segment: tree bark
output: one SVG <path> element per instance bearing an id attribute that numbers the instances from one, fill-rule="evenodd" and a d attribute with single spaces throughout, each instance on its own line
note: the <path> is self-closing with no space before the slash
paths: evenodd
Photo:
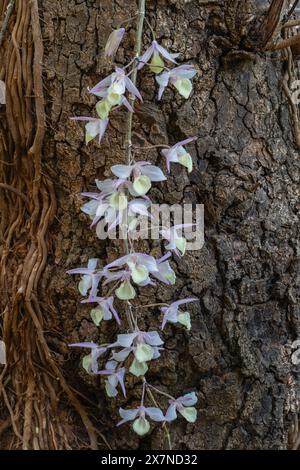
<path id="1" fill-rule="evenodd" d="M 161 44 L 180 54 L 182 61 L 195 64 L 197 71 L 192 98 L 185 101 L 169 87 L 160 103 L 156 99 L 156 87 L 152 76 L 145 68 L 138 77 L 145 103 L 136 107 L 133 138 L 142 145 L 173 143 L 195 134 L 200 137 L 191 150 L 195 169 L 191 174 L 174 167 L 169 180 L 151 192 L 156 202 L 205 204 L 205 246 L 172 263 L 178 275 L 175 288 L 151 287 L 140 292 L 142 296 L 156 302 L 196 296 L 200 302 L 191 306 L 192 330 L 188 333 L 172 325 L 165 329 L 165 350 L 161 358 L 152 365 L 150 372 L 151 383 L 158 384 L 176 396 L 194 389 L 198 395 L 198 419 L 194 425 L 179 420 L 171 426 L 173 449 L 285 449 L 297 447 L 298 432 L 299 370 L 291 361 L 291 343 L 300 336 L 299 283 L 299 152 L 295 144 L 287 100 L 282 91 L 284 62 L 279 52 L 260 52 L 245 46 L 242 37 L 245 25 L 249 25 L 259 2 L 180 0 L 148 0 L 146 14 Z M 65 270 L 86 264 L 88 258 L 99 257 L 104 265 L 122 253 L 122 243 L 99 241 L 80 209 L 82 202 L 80 193 L 94 188 L 94 180 L 109 177 L 111 165 L 124 162 L 125 112 L 116 112 L 102 144 L 85 146 L 82 126 L 68 118 L 75 115 L 92 115 L 95 101 L 86 89 L 111 72 L 111 65 L 103 58 L 102 51 L 111 29 L 137 12 L 135 0 L 114 1 L 110 0 L 43 0 L 39 5 L 44 46 L 43 72 L 46 118 L 46 134 L 42 149 L 42 172 L 53 183 L 57 204 L 55 217 L 47 230 L 49 249 L 38 292 L 44 317 L 51 311 L 44 333 L 51 353 L 69 386 L 80 392 L 79 399 L 96 428 L 114 449 L 167 449 L 163 431 L 158 427 L 141 440 L 127 429 L 114 427 L 118 417 L 118 408 L 133 405 L 140 399 L 133 379 L 129 383 L 128 399 L 106 399 L 103 384 L 79 370 L 80 352 L 70 351 L 66 344 L 73 342 L 113 340 L 118 330 L 110 323 L 98 329 L 91 321 L 88 307 L 79 304 L 77 280 L 66 275 Z M 68 445 L 72 448 L 85 447 L 86 430 L 64 393 L 59 394 L 58 412 L 62 419 L 70 411 Z M 122 64 L 129 60 L 134 46 L 134 20 L 116 60 Z M 141 312 L 141 326 L 158 328 L 159 312 Z M 154 148 L 146 157 L 159 165 L 164 164 L 158 151 Z M 161 253 L 161 243 L 143 244 L 155 256 Z M 14 195 L 5 203 L 7 212 L 18 196 Z M 152 39 L 146 26 L 144 49 Z M 15 257 L 10 269 L 16 272 L 19 266 Z M 105 448 L 104 440 L 99 438 L 99 447 Z M 7 194 L 1 188 L 0 199 Z M 243 9 L 237 21 L 237 11 Z"/>

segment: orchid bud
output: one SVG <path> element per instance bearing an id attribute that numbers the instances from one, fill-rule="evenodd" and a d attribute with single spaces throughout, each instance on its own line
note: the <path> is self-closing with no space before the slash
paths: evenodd
<path id="1" fill-rule="evenodd" d="M 113 30 L 108 39 L 105 47 L 105 51 L 104 55 L 109 58 L 113 58 L 117 51 L 125 33 L 125 28 L 119 28 L 121 29 Z"/>

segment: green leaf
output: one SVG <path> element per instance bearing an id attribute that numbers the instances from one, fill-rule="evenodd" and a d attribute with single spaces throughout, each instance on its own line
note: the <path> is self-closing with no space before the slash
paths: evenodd
<path id="1" fill-rule="evenodd" d="M 118 298 L 122 300 L 130 300 L 134 298 L 135 298 L 136 294 L 135 290 L 128 280 L 122 283 L 118 289 L 116 289 L 115 293 Z"/>
<path id="2" fill-rule="evenodd" d="M 134 353 L 135 356 L 138 361 L 142 363 L 143 362 L 150 361 L 153 357 L 154 351 L 153 353 L 153 349 L 150 345 L 143 343 L 139 343 Z"/>
<path id="3" fill-rule="evenodd" d="M 153 73 L 157 74 L 161 73 L 164 69 L 164 62 L 160 56 L 157 52 L 154 52 L 150 64 L 150 69 Z"/>
<path id="4" fill-rule="evenodd" d="M 96 106 L 96 110 L 98 115 L 101 119 L 105 119 L 108 117 L 111 107 L 109 103 L 105 100 L 101 100 L 103 101 L 99 101 Z"/>
<path id="5" fill-rule="evenodd" d="M 104 314 L 101 308 L 99 306 L 98 308 L 92 309 L 90 313 L 90 315 L 92 319 L 96 326 L 100 326 L 99 325 L 103 318 Z"/>
<path id="6" fill-rule="evenodd" d="M 187 79 L 179 79 L 181 80 L 176 80 L 174 83 L 174 85 L 180 94 L 181 95 L 186 99 L 188 99 L 191 93 L 193 88 L 191 80 Z"/>
<path id="7" fill-rule="evenodd" d="M 190 313 L 188 312 L 181 312 L 183 313 L 179 313 L 177 317 L 179 323 L 186 327 L 188 331 L 189 330 L 191 329 L 191 324 Z"/>
<path id="8" fill-rule="evenodd" d="M 175 243 L 177 248 L 182 254 L 183 255 L 185 254 L 186 246 L 187 241 L 186 240 L 184 237 L 180 237 L 175 240 Z"/>
<path id="9" fill-rule="evenodd" d="M 148 278 L 149 272 L 148 270 L 145 266 L 141 265 L 134 265 L 131 269 L 131 276 L 133 280 L 136 284 L 139 284 L 143 282 Z"/>
<path id="10" fill-rule="evenodd" d="M 197 412 L 196 408 L 192 407 L 186 407 L 177 411 L 181 412 L 180 413 L 188 422 L 193 423 L 196 421 L 197 417 Z"/>
<path id="11" fill-rule="evenodd" d="M 91 354 L 87 355 L 82 358 L 82 365 L 85 370 L 89 373 L 91 372 L 91 367 L 92 361 Z"/>
<path id="12" fill-rule="evenodd" d="M 134 179 L 133 187 L 136 193 L 141 196 L 141 195 L 145 195 L 149 190 L 151 187 L 151 181 L 148 176 L 144 175 L 142 175 Z"/>
<path id="13" fill-rule="evenodd" d="M 148 369 L 148 365 L 145 363 L 141 363 L 135 359 L 134 359 L 129 369 L 130 373 L 136 376 L 137 377 L 144 376 L 146 373 Z"/>
<path id="14" fill-rule="evenodd" d="M 142 436 L 146 434 L 150 429 L 150 425 L 148 421 L 144 418 L 139 418 L 134 421 L 132 426 L 134 431 L 140 436 Z"/>

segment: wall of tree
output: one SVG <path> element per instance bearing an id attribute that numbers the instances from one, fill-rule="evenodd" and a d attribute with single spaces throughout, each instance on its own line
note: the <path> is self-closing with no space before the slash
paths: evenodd
<path id="1" fill-rule="evenodd" d="M 299 194 L 300 164 L 288 102 L 281 86 L 287 65 L 282 51 L 264 51 L 266 2 L 250 1 L 148 0 L 147 17 L 161 43 L 198 68 L 192 99 L 185 101 L 168 88 L 161 102 L 157 102 L 154 78 L 143 68 L 139 83 L 145 103 L 137 106 L 134 121 L 134 138 L 142 145 L 173 143 L 193 134 L 200 137 L 191 150 L 195 168 L 189 177 L 180 169 L 174 168 L 164 188 L 158 187 L 153 191 L 155 201 L 170 203 L 199 203 L 205 205 L 205 245 L 201 250 L 187 253 L 185 259 L 173 262 L 179 278 L 175 288 L 151 287 L 142 296 L 159 302 L 179 297 L 197 296 L 201 302 L 191 305 L 193 328 L 189 334 L 173 325 L 165 329 L 166 351 L 150 370 L 151 383 L 158 383 L 177 394 L 191 390 L 197 391 L 199 418 L 194 425 L 180 421 L 171 428 L 174 449 L 287 449 L 299 446 L 298 424 L 299 368 L 291 363 L 291 343 L 300 336 L 299 283 Z M 132 378 L 127 399 L 108 400 L 100 382 L 79 369 L 81 352 L 68 349 L 67 343 L 79 341 L 98 341 L 115 336 L 117 329 L 110 323 L 100 330 L 90 321 L 88 308 L 80 305 L 76 280 L 66 275 L 65 270 L 85 264 L 89 257 L 98 257 L 105 263 L 116 258 L 121 249 L 119 241 L 110 244 L 97 240 L 80 208 L 82 201 L 80 192 L 94 188 L 94 178 L 109 177 L 109 167 L 124 160 L 124 111 L 115 114 L 107 136 L 101 145 L 84 145 L 82 125 L 68 119 L 75 115 L 90 115 L 96 102 L 86 89 L 111 72 L 111 65 L 103 58 L 102 50 L 111 28 L 136 13 L 136 2 L 132 0 L 50 0 L 38 1 L 16 0 L 1 49 L 0 76 L 7 85 L 7 105 L 1 108 L 0 181 L 10 188 L 0 186 L 1 288 L 1 335 L 8 346 L 8 365 L 1 372 L 0 430 L 1 448 L 86 448 L 165 449 L 164 433 L 158 428 L 141 440 L 132 433 L 116 427 L 119 406 L 132 405 L 139 400 Z M 134 43 L 134 21 L 116 58 L 122 64 L 129 60 Z M 158 316 L 142 311 L 142 326 L 157 326 Z M 155 256 L 161 254 L 161 243 L 141 244 Z M 146 156 L 153 162 L 162 164 L 159 152 L 155 149 Z M 9 1 L 0 0 L 0 11 L 3 19 Z M 151 37 L 147 27 L 143 44 L 149 44 Z M 283 2 L 274 1 L 272 6 L 283 7 Z"/>

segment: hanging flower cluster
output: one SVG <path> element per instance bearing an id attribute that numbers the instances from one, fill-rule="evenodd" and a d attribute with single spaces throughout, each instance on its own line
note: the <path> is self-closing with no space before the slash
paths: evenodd
<path id="1" fill-rule="evenodd" d="M 89 374 L 99 375 L 105 377 L 105 389 L 108 397 L 116 397 L 120 391 L 126 397 L 126 375 L 131 374 L 140 379 L 142 384 L 141 403 L 137 408 L 118 410 L 122 419 L 118 425 L 132 421 L 133 430 L 141 437 L 150 430 L 149 420 L 162 423 L 164 427 L 181 415 L 189 422 L 195 422 L 197 413 L 194 406 L 198 400 L 194 392 L 175 398 L 148 383 L 145 376 L 152 361 L 159 358 L 163 350 L 164 341 L 159 331 L 141 331 L 138 327 L 140 310 L 130 302 L 137 297 L 138 289 L 161 282 L 166 285 L 175 285 L 176 276 L 169 262 L 173 253 L 178 256 L 183 256 L 186 248 L 186 240 L 180 233 L 187 225 L 176 225 L 169 228 L 161 227 L 160 233 L 165 241 L 166 254 L 158 259 L 146 253 L 136 252 L 132 235 L 139 224 L 139 216 L 150 218 L 149 208 L 151 204 L 148 194 L 153 183 L 163 183 L 167 178 L 160 168 L 145 161 L 136 161 L 130 148 L 130 156 L 125 164 L 118 164 L 111 167 L 112 178 L 102 181 L 96 180 L 97 191 L 82 193 L 89 200 L 82 207 L 82 211 L 89 216 L 99 238 L 103 230 L 110 231 L 117 228 L 125 232 L 126 239 L 124 255 L 103 267 L 99 267 L 99 260 L 95 258 L 89 260 L 87 266 L 69 270 L 69 274 L 82 275 L 78 287 L 80 294 L 85 298 L 81 301 L 92 305 L 90 316 L 95 325 L 100 326 L 103 321 L 115 320 L 127 332 L 118 334 L 115 343 L 98 345 L 93 342 L 76 343 L 69 346 L 89 349 L 89 353 L 83 357 L 82 365 Z M 71 119 L 86 121 L 86 144 L 96 137 L 100 143 L 108 126 L 110 113 L 121 106 L 125 106 L 129 113 L 134 113 L 134 98 L 144 101 L 136 85 L 136 72 L 146 66 L 152 71 L 159 86 L 158 99 L 160 100 L 166 87 L 171 83 L 186 100 L 193 90 L 191 80 L 196 73 L 194 65 L 177 65 L 178 54 L 170 53 L 154 39 L 151 45 L 145 53 L 136 57 L 125 67 L 115 67 L 115 71 L 88 91 L 100 99 L 96 106 L 97 117 L 75 117 Z M 168 323 L 178 324 L 190 331 L 191 325 L 190 313 L 181 307 L 198 300 L 194 298 L 179 299 L 170 304 L 154 304 L 154 308 L 160 307 L 162 331 Z M 162 145 L 161 155 L 165 160 L 168 173 L 170 173 L 170 163 L 177 163 L 186 168 L 188 172 L 192 172 L 192 158 L 184 146 L 194 141 L 197 137 L 190 137 L 170 147 Z M 125 33 L 124 27 L 112 32 L 105 47 L 105 56 L 113 59 Z M 158 406 L 155 394 L 168 399 L 168 406 L 165 412 Z M 114 304 L 115 298 L 124 301 L 123 314 L 117 311 Z M 148 396 L 154 406 L 144 406 Z M 165 62 L 173 64 L 174 68 L 168 69 Z M 151 304 L 142 307 L 152 308 Z"/>

